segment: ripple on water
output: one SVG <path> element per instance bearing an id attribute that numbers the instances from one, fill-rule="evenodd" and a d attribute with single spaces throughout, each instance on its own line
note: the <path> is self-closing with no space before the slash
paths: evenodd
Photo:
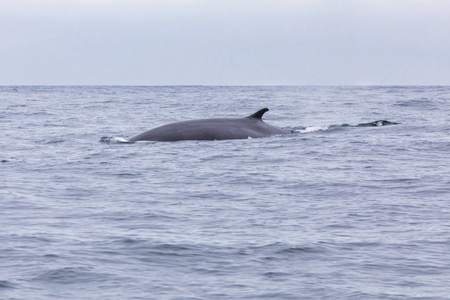
<path id="1" fill-rule="evenodd" d="M 45 271 L 35 277 L 34 281 L 46 283 L 71 284 L 88 283 L 92 283 L 105 281 L 109 280 L 111 276 L 108 274 L 96 272 L 93 267 L 64 267 L 60 268 L 52 269 Z"/>
<path id="2" fill-rule="evenodd" d="M 5 289 L 13 289 L 17 288 L 17 285 L 11 282 L 12 281 L 4 280 L 0 280 L 0 290 Z"/>

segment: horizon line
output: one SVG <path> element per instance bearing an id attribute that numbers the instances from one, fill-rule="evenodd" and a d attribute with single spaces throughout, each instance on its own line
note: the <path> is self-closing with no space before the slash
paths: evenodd
<path id="1" fill-rule="evenodd" d="M 155 84 L 151 85 L 133 84 L 0 84 L 0 87 L 34 87 L 38 86 L 55 87 L 446 87 L 450 86 L 450 85 L 434 84 L 340 84 L 342 85 L 336 84 L 292 84 L 245 84 L 222 84 L 224 85 L 216 84 Z"/>

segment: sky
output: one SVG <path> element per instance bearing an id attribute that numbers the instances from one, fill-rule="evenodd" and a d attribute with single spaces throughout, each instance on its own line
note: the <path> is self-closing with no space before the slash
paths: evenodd
<path id="1" fill-rule="evenodd" d="M 450 85 L 450 1 L 446 0 L 184 0 L 0 0 L 0 85 Z"/>

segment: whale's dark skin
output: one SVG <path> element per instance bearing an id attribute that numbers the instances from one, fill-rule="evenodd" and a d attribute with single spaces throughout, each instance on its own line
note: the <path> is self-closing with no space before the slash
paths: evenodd
<path id="1" fill-rule="evenodd" d="M 268 108 L 264 108 L 249 116 L 242 118 L 230 118 L 202 119 L 178 122 L 160 126 L 137 135 L 130 138 L 128 142 L 145 141 L 170 141 L 193 140 L 219 140 L 236 139 L 259 138 L 272 135 L 287 134 L 292 132 L 287 130 L 270 125 L 262 120 L 263 114 L 268 111 Z"/>

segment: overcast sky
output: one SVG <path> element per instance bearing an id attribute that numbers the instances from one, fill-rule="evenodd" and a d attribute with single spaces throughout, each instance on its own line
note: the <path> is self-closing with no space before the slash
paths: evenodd
<path id="1" fill-rule="evenodd" d="M 280 85 L 357 85 L 361 84 L 390 85 L 450 85 L 450 1 L 444 0 L 178 0 L 0 0 L 0 85 Z"/>

